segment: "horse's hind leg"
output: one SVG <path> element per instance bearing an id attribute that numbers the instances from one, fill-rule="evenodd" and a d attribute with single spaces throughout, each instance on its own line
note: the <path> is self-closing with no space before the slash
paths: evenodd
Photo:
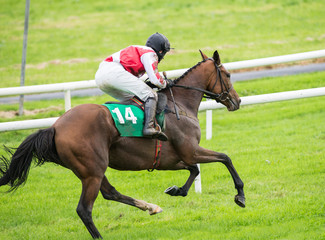
<path id="1" fill-rule="evenodd" d="M 92 210 L 94 202 L 98 195 L 101 183 L 101 178 L 99 177 L 89 177 L 85 179 L 80 180 L 82 181 L 82 192 L 79 203 L 77 208 L 77 212 L 84 224 L 93 238 L 102 238 L 102 237 L 93 222 L 92 217 Z"/>
<path id="2" fill-rule="evenodd" d="M 106 177 L 107 176 L 104 176 L 101 185 L 100 190 L 104 198 L 108 200 L 111 200 L 119 202 L 133 206 L 138 208 L 144 211 L 148 210 L 149 214 L 152 215 L 162 212 L 162 209 L 158 206 L 154 204 L 148 203 L 144 201 L 135 199 L 132 198 L 121 194 L 110 184 Z"/>

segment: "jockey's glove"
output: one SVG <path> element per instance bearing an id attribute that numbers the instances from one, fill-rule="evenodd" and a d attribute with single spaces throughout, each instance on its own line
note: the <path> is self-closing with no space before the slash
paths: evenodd
<path id="1" fill-rule="evenodd" d="M 174 81 L 170 79 L 165 79 L 165 80 L 167 84 L 166 83 L 166 88 L 170 88 L 170 87 L 174 86 Z"/>

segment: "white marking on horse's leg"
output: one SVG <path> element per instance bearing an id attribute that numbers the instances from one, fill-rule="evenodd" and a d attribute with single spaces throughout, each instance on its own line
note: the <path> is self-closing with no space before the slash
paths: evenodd
<path id="1" fill-rule="evenodd" d="M 135 206 L 144 211 L 148 210 L 149 214 L 152 215 L 159 213 L 163 211 L 159 206 L 154 204 L 148 203 L 142 200 L 135 200 Z"/>

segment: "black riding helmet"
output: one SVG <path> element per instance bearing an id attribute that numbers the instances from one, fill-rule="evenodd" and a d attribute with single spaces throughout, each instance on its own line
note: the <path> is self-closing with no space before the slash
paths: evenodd
<path id="1" fill-rule="evenodd" d="M 157 32 L 149 37 L 146 43 L 146 46 L 151 47 L 156 53 L 158 57 L 158 61 L 160 62 L 164 57 L 167 52 L 171 50 L 169 41 L 164 35 Z M 161 53 L 159 52 L 162 51 Z"/>

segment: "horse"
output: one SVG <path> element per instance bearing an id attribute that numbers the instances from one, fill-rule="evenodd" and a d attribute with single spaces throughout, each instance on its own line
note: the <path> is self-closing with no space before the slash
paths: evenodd
<path id="1" fill-rule="evenodd" d="M 102 238 L 92 219 L 92 213 L 93 205 L 100 191 L 104 199 L 111 200 L 130 205 L 149 212 L 150 216 L 163 211 L 159 206 L 121 194 L 112 186 L 105 175 L 105 171 L 108 167 L 119 170 L 129 170 L 133 171 L 153 169 L 153 161 L 155 155 L 156 139 L 136 137 L 121 137 L 114 124 L 111 113 L 105 106 L 97 104 L 82 104 L 71 109 L 65 113 L 49 128 L 40 130 L 28 136 L 15 150 L 5 147 L 10 157 L 0 156 L 0 186 L 10 185 L 8 192 L 15 190 L 26 182 L 31 164 L 41 165 L 48 161 L 70 169 L 82 182 L 82 191 L 76 211 L 93 238 Z M 230 81 L 230 74 L 221 63 L 218 51 L 215 51 L 212 58 L 208 58 L 201 50 L 202 61 L 195 65 L 174 81 L 173 89 L 164 89 L 160 92 L 167 96 L 167 109 L 165 119 L 165 132 L 169 140 L 161 143 L 159 164 L 154 165 L 156 170 L 187 170 L 191 173 L 182 187 L 173 186 L 164 191 L 171 196 L 187 196 L 189 190 L 199 171 L 197 164 L 216 162 L 221 162 L 226 166 L 232 176 L 237 193 L 234 201 L 241 207 L 245 207 L 244 185 L 233 165 L 231 159 L 225 154 L 209 150 L 199 146 L 201 134 L 198 118 L 198 111 L 200 103 L 203 97 L 211 98 L 225 105 L 230 112 L 239 109 L 241 100 Z"/>

